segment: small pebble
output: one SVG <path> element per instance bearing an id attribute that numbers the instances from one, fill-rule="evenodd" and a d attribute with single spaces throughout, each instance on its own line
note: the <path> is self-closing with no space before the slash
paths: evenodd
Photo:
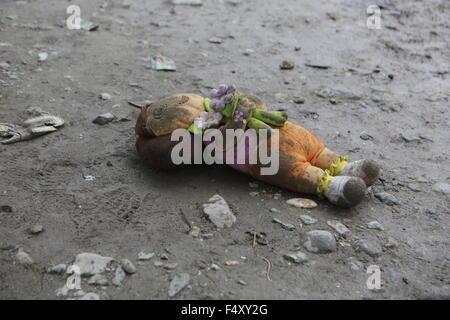
<path id="1" fill-rule="evenodd" d="M 47 268 L 47 273 L 52 274 L 60 274 L 65 272 L 67 268 L 66 264 L 60 264 Z"/>
<path id="2" fill-rule="evenodd" d="M 281 70 L 290 70 L 294 69 L 295 65 L 291 62 L 285 60 L 281 62 L 279 67 L 280 67 Z"/>
<path id="3" fill-rule="evenodd" d="M 19 248 L 18 253 L 17 251 L 16 257 L 18 261 L 21 265 L 28 266 L 34 264 L 34 261 L 30 255 L 24 251 L 23 250 L 22 248 Z"/>
<path id="4" fill-rule="evenodd" d="M 305 225 L 309 225 L 317 223 L 318 220 L 308 215 L 300 215 L 300 219 Z"/>
<path id="5" fill-rule="evenodd" d="M 101 125 L 104 125 L 114 120 L 115 118 L 115 116 L 111 113 L 107 112 L 109 113 L 105 113 L 98 116 L 93 120 L 93 123 Z"/>
<path id="6" fill-rule="evenodd" d="M 138 257 L 137 259 L 141 261 L 145 261 L 149 260 L 155 256 L 155 253 L 146 253 L 142 251 L 138 253 Z"/>
<path id="7" fill-rule="evenodd" d="M 283 257 L 287 260 L 298 264 L 306 262 L 309 260 L 307 256 L 303 252 L 299 251 L 295 253 L 285 254 Z"/>
<path id="8" fill-rule="evenodd" d="M 384 227 L 377 221 L 372 221 L 368 223 L 367 222 L 367 227 L 370 229 L 374 229 L 382 231 L 384 230 Z"/>
<path id="9" fill-rule="evenodd" d="M 101 99 L 104 100 L 111 100 L 111 95 L 108 93 L 101 93 L 100 96 Z"/>
<path id="10" fill-rule="evenodd" d="M 121 265 L 124 271 L 129 274 L 133 274 L 136 273 L 136 269 L 132 262 L 130 260 L 126 259 L 122 259 L 120 262 Z"/>
<path id="11" fill-rule="evenodd" d="M 317 207 L 317 203 L 314 201 L 310 199 L 302 198 L 293 198 L 288 200 L 287 199 L 286 203 L 292 206 L 299 208 L 313 208 Z"/>
<path id="12" fill-rule="evenodd" d="M 39 224 L 36 224 L 29 228 L 31 229 L 29 230 L 31 234 L 38 234 L 44 231 L 44 230 L 43 226 Z"/>

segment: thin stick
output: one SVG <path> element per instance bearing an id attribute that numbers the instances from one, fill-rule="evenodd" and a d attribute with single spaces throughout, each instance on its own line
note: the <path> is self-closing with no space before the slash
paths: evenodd
<path id="1" fill-rule="evenodd" d="M 270 278 L 271 265 L 270 261 L 266 258 L 264 257 L 260 257 L 265 260 L 268 265 L 267 271 L 266 275 L 267 273 L 267 279 L 270 281 L 272 281 L 271 276 Z"/>
<path id="2" fill-rule="evenodd" d="M 256 232 L 253 232 L 253 242 L 252 247 L 255 248 L 256 244 Z"/>
<path id="3" fill-rule="evenodd" d="M 130 101 L 128 101 L 128 104 L 136 108 L 141 109 L 142 109 L 144 105 L 140 105 Z"/>

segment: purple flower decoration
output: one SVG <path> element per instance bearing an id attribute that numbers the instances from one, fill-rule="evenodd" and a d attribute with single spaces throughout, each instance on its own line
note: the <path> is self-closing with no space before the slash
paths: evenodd
<path id="1" fill-rule="evenodd" d="M 244 120 L 244 113 L 241 111 L 237 111 L 237 109 L 234 113 L 233 117 L 233 121 L 238 122 L 240 122 Z"/>
<path id="2" fill-rule="evenodd" d="M 226 93 L 229 94 L 233 93 L 237 90 L 236 89 L 233 85 L 229 85 L 231 86 L 228 86 Z"/>
<path id="3" fill-rule="evenodd" d="M 233 100 L 234 97 L 232 93 L 227 94 L 224 98 L 224 100 L 223 98 L 225 104 L 228 104 L 234 101 Z"/>
<path id="4" fill-rule="evenodd" d="M 216 89 L 212 89 L 209 95 L 210 98 L 212 99 L 216 98 L 220 98 L 222 94 L 219 94 L 219 91 Z"/>
<path id="5" fill-rule="evenodd" d="M 218 112 L 212 111 L 208 111 L 210 112 L 201 112 L 199 117 L 201 121 L 202 124 L 200 129 L 207 129 L 211 127 L 214 127 L 219 126 L 220 122 L 222 119 L 222 114 Z"/>

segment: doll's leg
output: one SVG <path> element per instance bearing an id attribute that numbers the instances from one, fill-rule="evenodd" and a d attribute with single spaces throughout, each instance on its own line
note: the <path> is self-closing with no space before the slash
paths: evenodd
<path id="1" fill-rule="evenodd" d="M 359 177 L 364 180 L 367 186 L 372 185 L 379 177 L 381 171 L 379 165 L 375 161 L 368 159 L 364 159 L 351 162 L 347 162 L 346 158 L 339 155 L 327 148 L 325 148 L 317 158 L 315 165 L 325 170 L 328 169 L 330 174 L 333 176 L 352 176 Z"/>

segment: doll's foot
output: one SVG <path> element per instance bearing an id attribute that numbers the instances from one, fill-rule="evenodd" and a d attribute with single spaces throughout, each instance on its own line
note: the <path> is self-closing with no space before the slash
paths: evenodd
<path id="1" fill-rule="evenodd" d="M 354 206 L 361 202 L 365 195 L 366 191 L 366 185 L 364 181 L 359 177 L 347 176 L 336 176 L 331 179 L 328 185 L 328 189 L 324 192 L 324 196 L 332 203 L 338 206 L 346 208 Z"/>
<path id="2" fill-rule="evenodd" d="M 338 175 L 341 176 L 352 176 L 361 178 L 365 182 L 366 186 L 370 186 L 377 181 L 380 175 L 381 170 L 379 165 L 373 160 L 363 159 L 364 160 L 359 160 L 347 163 L 341 170 Z"/>

